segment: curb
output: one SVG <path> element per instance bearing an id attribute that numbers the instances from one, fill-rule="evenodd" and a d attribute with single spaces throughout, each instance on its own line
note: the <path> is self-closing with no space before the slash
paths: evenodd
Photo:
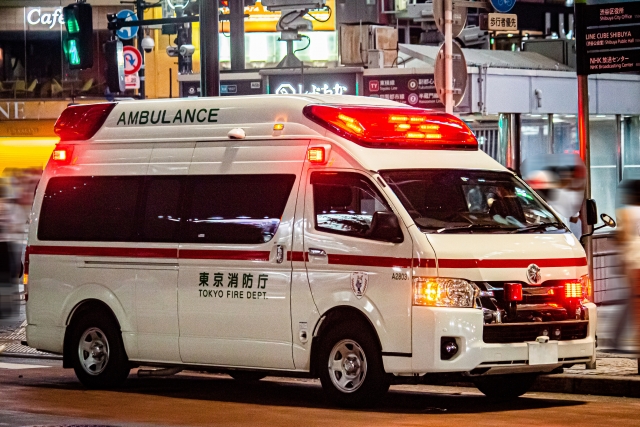
<path id="1" fill-rule="evenodd" d="M 5 357 L 14 358 L 33 359 L 56 360 L 63 360 L 63 355 L 47 354 L 39 354 L 23 353 L 19 353 L 7 352 L 9 353 L 0 352 L 0 358 Z"/>
<path id="2" fill-rule="evenodd" d="M 608 396 L 623 397 L 640 397 L 640 375 L 634 376 L 587 375 L 569 374 L 556 374 L 552 375 L 543 375 L 538 378 L 531 389 L 531 391 L 557 393 L 578 394 Z"/>

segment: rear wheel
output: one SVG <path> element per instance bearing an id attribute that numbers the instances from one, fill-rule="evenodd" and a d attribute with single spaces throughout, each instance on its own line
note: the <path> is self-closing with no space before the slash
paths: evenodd
<path id="1" fill-rule="evenodd" d="M 389 388 L 389 380 L 383 368 L 382 357 L 377 345 L 371 333 L 364 327 L 354 326 L 353 322 L 348 325 L 343 323 L 331 329 L 321 342 L 320 349 L 318 370 L 323 388 L 329 399 L 340 406 L 355 407 L 371 406 L 382 398 Z"/>
<path id="2" fill-rule="evenodd" d="M 491 398 L 505 400 L 517 398 L 526 393 L 533 385 L 538 375 L 536 374 L 511 374 L 507 375 L 490 375 L 473 378 L 474 384 L 482 393 Z"/>
<path id="3" fill-rule="evenodd" d="M 78 318 L 72 325 L 72 334 L 70 347 L 72 362 L 75 373 L 80 382 L 87 387 L 93 389 L 110 388 L 120 386 L 128 376 L 130 369 L 118 325 L 112 319 L 110 314 L 101 310 L 94 312 L 82 312 L 77 314 Z"/>

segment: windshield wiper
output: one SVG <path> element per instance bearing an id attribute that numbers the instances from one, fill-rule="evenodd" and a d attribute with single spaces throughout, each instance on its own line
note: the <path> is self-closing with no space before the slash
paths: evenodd
<path id="1" fill-rule="evenodd" d="M 565 228 L 562 223 L 556 222 L 551 222 L 547 223 L 542 223 L 529 226 L 523 228 L 519 228 L 512 231 L 509 233 L 516 233 L 529 231 L 546 230 L 546 228 L 550 226 L 554 226 L 558 229 L 563 229 Z"/>
<path id="2" fill-rule="evenodd" d="M 504 230 L 505 228 L 498 225 L 484 224 L 468 224 L 470 225 L 447 228 L 442 228 L 436 231 L 438 233 L 442 233 L 454 231 L 470 230 L 470 231 L 474 230 L 491 229 L 499 229 Z"/>

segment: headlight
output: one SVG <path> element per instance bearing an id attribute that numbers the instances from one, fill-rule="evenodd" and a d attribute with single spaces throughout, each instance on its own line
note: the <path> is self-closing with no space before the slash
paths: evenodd
<path id="1" fill-rule="evenodd" d="M 479 291 L 476 285 L 464 279 L 445 278 L 415 277 L 413 284 L 413 305 L 424 306 L 459 307 L 475 307 L 476 298 Z"/>

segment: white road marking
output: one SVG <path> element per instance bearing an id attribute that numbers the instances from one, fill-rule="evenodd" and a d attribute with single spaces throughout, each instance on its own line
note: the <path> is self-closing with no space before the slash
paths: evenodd
<path id="1" fill-rule="evenodd" d="M 47 368 L 51 366 L 39 365 L 18 364 L 14 363 L 4 363 L 0 362 L 0 369 L 10 369 L 15 370 L 24 369 L 43 368 Z"/>

